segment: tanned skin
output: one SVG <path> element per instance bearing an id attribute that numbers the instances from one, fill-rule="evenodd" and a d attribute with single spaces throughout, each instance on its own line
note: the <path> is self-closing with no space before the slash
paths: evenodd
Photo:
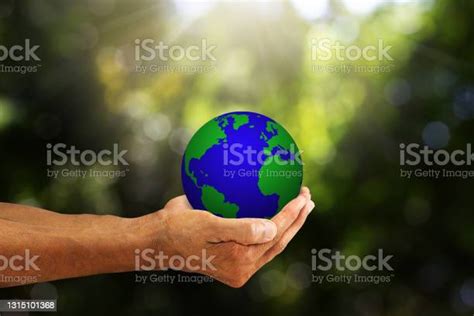
<path id="1" fill-rule="evenodd" d="M 9 258 L 20 255 L 24 257 L 26 248 L 32 257 L 38 256 L 33 263 L 40 269 L 17 269 L 21 261 L 5 268 L 0 274 L 5 280 L 9 276 L 17 277 L 22 282 L 8 281 L 0 282 L 0 287 L 7 287 L 23 285 L 28 283 L 41 282 L 100 274 L 136 271 L 135 260 L 137 250 L 150 249 L 161 251 L 169 257 L 177 255 L 186 258 L 193 256 L 200 257 L 205 249 L 208 257 L 215 256 L 212 262 L 215 269 L 205 269 L 191 270 L 185 267 L 184 271 L 201 273 L 214 278 L 232 287 L 242 287 L 256 271 L 282 252 L 303 225 L 314 206 L 309 189 L 303 186 L 299 195 L 291 201 L 273 219 L 225 219 L 200 210 L 193 210 L 185 196 L 179 196 L 169 201 L 162 210 L 138 218 L 125 218 L 107 215 L 67 215 L 29 206 L 4 203 L 0 203 L 0 255 Z M 166 261 L 161 269 L 169 267 Z"/>

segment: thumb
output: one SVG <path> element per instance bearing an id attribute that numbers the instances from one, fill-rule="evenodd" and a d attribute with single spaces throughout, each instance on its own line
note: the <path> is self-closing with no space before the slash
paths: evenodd
<path id="1" fill-rule="evenodd" d="M 233 241 L 245 245 L 266 243 L 274 239 L 277 233 L 277 227 L 274 222 L 264 219 L 253 219 L 249 218 L 237 219 L 232 219 L 217 217 L 215 217 L 211 226 L 211 230 L 209 231 L 212 235 L 210 242 L 224 242 Z"/>

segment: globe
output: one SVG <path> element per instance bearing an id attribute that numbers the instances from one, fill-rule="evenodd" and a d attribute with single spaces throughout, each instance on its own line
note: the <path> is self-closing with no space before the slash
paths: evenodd
<path id="1" fill-rule="evenodd" d="M 272 119 L 261 114 L 250 112 L 231 112 L 219 116 L 207 122 L 195 133 L 189 142 L 183 156 L 182 165 L 182 182 L 184 191 L 193 208 L 209 211 L 216 215 L 227 218 L 270 218 L 276 214 L 292 199 L 298 195 L 302 182 L 303 175 L 301 154 L 296 144 L 290 135 L 282 126 Z"/>

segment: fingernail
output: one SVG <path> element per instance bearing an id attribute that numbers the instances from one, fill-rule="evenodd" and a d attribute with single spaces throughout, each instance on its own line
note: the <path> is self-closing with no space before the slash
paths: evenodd
<path id="1" fill-rule="evenodd" d="M 303 195 L 309 195 L 310 193 L 310 191 L 308 187 L 302 187 L 301 192 Z"/>
<path id="2" fill-rule="evenodd" d="M 262 226 L 263 232 L 263 240 L 266 241 L 270 241 L 274 239 L 276 235 L 277 231 L 276 226 L 273 222 L 269 221 L 266 221 Z"/>
<path id="3" fill-rule="evenodd" d="M 310 204 L 311 202 L 311 206 L 309 207 L 308 214 L 312 212 L 312 211 L 315 207 L 315 203 L 311 201 Z"/>

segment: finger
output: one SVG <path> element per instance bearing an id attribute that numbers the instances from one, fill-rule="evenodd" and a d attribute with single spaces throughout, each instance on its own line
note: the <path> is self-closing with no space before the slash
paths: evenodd
<path id="1" fill-rule="evenodd" d="M 252 249 L 253 253 L 256 257 L 261 257 L 280 240 L 285 233 L 297 220 L 299 216 L 303 213 L 306 206 L 310 201 L 308 195 L 303 191 L 298 197 L 288 203 L 279 214 L 278 214 L 271 220 L 276 223 L 278 230 L 276 237 L 272 241 L 268 243 L 256 246 Z"/>
<path id="2" fill-rule="evenodd" d="M 286 230 L 297 217 L 299 212 L 303 207 L 309 196 L 309 188 L 303 187 L 299 196 L 288 203 L 279 214 L 276 215 L 271 221 L 262 219 L 226 219 L 218 217 L 214 217 L 214 225 L 212 229 L 217 233 L 210 236 L 209 241 L 214 242 L 234 241 L 246 245 L 267 243 L 274 240 Z M 270 243 L 266 249 L 271 247 Z"/>
<path id="3" fill-rule="evenodd" d="M 276 239 L 279 239 L 297 218 L 300 212 L 308 201 L 310 197 L 308 188 L 303 188 L 299 196 L 288 203 L 277 215 L 273 217 L 272 221 L 276 224 L 278 231 Z"/>
<path id="4" fill-rule="evenodd" d="M 303 210 L 306 205 L 309 201 L 309 190 L 306 191 L 303 187 L 299 196 L 291 201 L 283 208 L 281 212 L 276 215 L 272 220 L 276 224 L 277 228 L 277 234 L 271 242 L 257 246 L 252 249 L 253 252 L 256 257 L 260 257 L 268 251 L 272 247 L 276 244 L 277 241 L 281 239 L 283 235 L 297 219 L 299 215 Z"/>
<path id="5" fill-rule="evenodd" d="M 262 266 L 267 263 L 283 251 L 301 228 L 305 222 L 308 216 L 314 208 L 316 204 L 312 201 L 309 201 L 301 212 L 296 220 L 291 226 L 275 244 L 269 249 L 265 253 L 261 258 L 259 265 Z"/>
<path id="6" fill-rule="evenodd" d="M 309 188 L 305 186 L 303 186 L 300 191 L 300 194 L 304 195 L 305 197 L 309 197 L 310 200 L 311 198 L 311 194 Z"/>
<path id="7" fill-rule="evenodd" d="M 266 243 L 274 239 L 277 233 L 277 227 L 272 221 L 264 219 L 252 219 L 248 218 L 242 219 L 231 219 L 214 216 L 211 225 L 209 242 L 224 242 L 233 241 L 245 245 Z"/>

